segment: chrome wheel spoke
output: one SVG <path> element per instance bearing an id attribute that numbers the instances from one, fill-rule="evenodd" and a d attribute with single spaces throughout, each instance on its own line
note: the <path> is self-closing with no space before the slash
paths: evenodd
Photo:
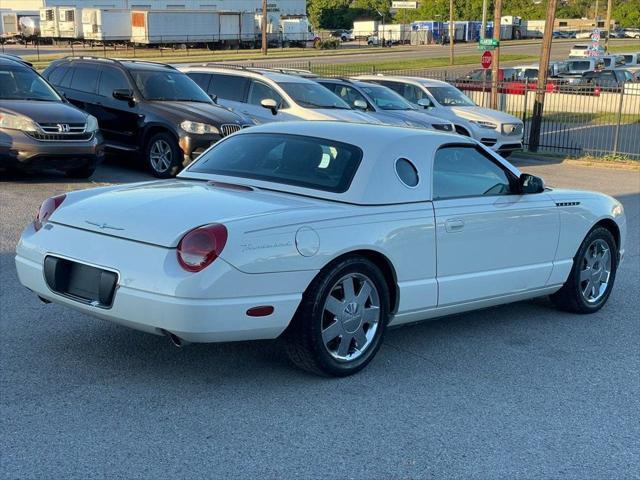
<path id="1" fill-rule="evenodd" d="M 349 276 L 344 279 L 342 283 L 344 294 L 344 298 L 345 302 L 350 301 L 355 297 L 354 277 Z"/>
<path id="2" fill-rule="evenodd" d="M 588 267 L 580 272 L 580 281 L 582 282 L 586 281 L 590 279 L 592 275 L 592 271 L 590 267 Z"/>
<path id="3" fill-rule="evenodd" d="M 586 302 L 591 303 L 596 303 L 606 294 L 609 284 L 611 278 L 612 262 L 611 252 L 608 244 L 603 239 L 597 239 L 590 244 L 585 253 L 583 259 L 584 268 L 580 271 L 579 277 L 581 294 Z"/>
<path id="4" fill-rule="evenodd" d="M 355 300 L 363 309 L 368 299 L 370 294 L 371 294 L 372 288 L 371 284 L 368 282 L 364 282 L 361 287 L 359 292 Z"/>
<path id="5" fill-rule="evenodd" d="M 380 309 L 376 306 L 372 306 L 365 309 L 363 317 L 363 323 L 368 324 L 376 323 L 378 321 L 379 317 Z"/>
<path id="6" fill-rule="evenodd" d="M 339 336 L 344 333 L 344 331 L 341 322 L 338 320 L 336 320 L 326 328 L 322 331 L 322 335 L 325 345 L 329 343 Z"/>
<path id="7" fill-rule="evenodd" d="M 363 328 L 361 327 L 355 332 L 354 337 L 356 344 L 356 346 L 359 350 L 366 346 L 367 342 L 367 337 L 365 332 Z"/>
<path id="8" fill-rule="evenodd" d="M 353 336 L 345 333 L 345 334 L 340 337 L 340 342 L 338 347 L 337 352 L 341 357 L 345 357 L 348 355 L 351 344 L 351 343 Z"/>
<path id="9" fill-rule="evenodd" d="M 333 315 L 337 316 L 341 315 L 344 310 L 345 306 L 345 302 L 341 301 L 337 299 L 330 294 L 325 304 L 325 310 L 329 311 Z"/>

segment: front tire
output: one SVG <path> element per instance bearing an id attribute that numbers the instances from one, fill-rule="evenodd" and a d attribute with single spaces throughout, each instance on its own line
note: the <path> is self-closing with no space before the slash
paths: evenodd
<path id="1" fill-rule="evenodd" d="M 145 156 L 147 167 L 153 175 L 159 178 L 167 178 L 174 177 L 179 171 L 182 164 L 182 152 L 175 138 L 170 133 L 162 132 L 152 136 L 147 143 L 145 151 Z"/>
<path id="2" fill-rule="evenodd" d="M 376 265 L 364 257 L 355 256 L 343 259 L 323 270 L 308 288 L 292 322 L 284 336 L 287 354 L 292 362 L 300 368 L 320 375 L 341 377 L 351 375 L 363 369 L 375 356 L 382 342 L 390 310 L 389 292 L 383 275 Z"/>
<path id="3" fill-rule="evenodd" d="M 588 314 L 597 312 L 608 300 L 614 283 L 618 264 L 618 248 L 615 240 L 610 231 L 603 227 L 597 226 L 587 234 L 574 258 L 572 270 L 564 286 L 557 292 L 551 295 L 551 299 L 556 306 L 564 310 L 576 313 Z"/>

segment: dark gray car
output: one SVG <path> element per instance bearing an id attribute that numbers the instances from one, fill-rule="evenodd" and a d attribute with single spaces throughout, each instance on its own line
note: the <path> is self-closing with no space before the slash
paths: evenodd
<path id="1" fill-rule="evenodd" d="M 354 108 L 362 110 L 385 124 L 410 127 L 431 129 L 449 132 L 454 132 L 454 127 L 452 123 L 428 114 L 416 108 L 394 91 L 384 86 L 350 79 L 321 78 L 314 80 L 329 89 L 344 101 Z"/>
<path id="2" fill-rule="evenodd" d="M 76 108 L 58 94 L 29 64 L 9 55 L 0 55 L 0 168 L 19 168 L 23 170 L 54 169 L 64 171 L 69 177 L 86 178 L 92 175 L 97 165 L 104 157 L 102 137 L 99 131 L 96 118 Z"/>

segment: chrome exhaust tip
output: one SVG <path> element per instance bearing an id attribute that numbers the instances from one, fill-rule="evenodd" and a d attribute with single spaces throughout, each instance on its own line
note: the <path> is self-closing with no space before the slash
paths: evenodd
<path id="1" fill-rule="evenodd" d="M 165 330 L 162 330 L 162 332 L 169 340 L 171 344 L 177 348 L 181 348 L 188 343 L 184 341 L 179 337 L 173 333 Z"/>

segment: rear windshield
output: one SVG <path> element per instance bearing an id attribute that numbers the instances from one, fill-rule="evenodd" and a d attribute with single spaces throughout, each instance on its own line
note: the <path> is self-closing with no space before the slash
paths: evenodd
<path id="1" fill-rule="evenodd" d="M 587 61 L 572 61 L 568 63 L 568 66 L 569 70 L 589 70 L 593 67 L 592 66 L 591 62 Z"/>
<path id="2" fill-rule="evenodd" d="M 258 180 L 337 193 L 342 193 L 348 190 L 362 158 L 362 151 L 356 146 L 331 140 L 297 135 L 262 133 L 249 133 L 228 137 L 200 157 L 187 171 L 196 173 L 221 175 Z"/>

